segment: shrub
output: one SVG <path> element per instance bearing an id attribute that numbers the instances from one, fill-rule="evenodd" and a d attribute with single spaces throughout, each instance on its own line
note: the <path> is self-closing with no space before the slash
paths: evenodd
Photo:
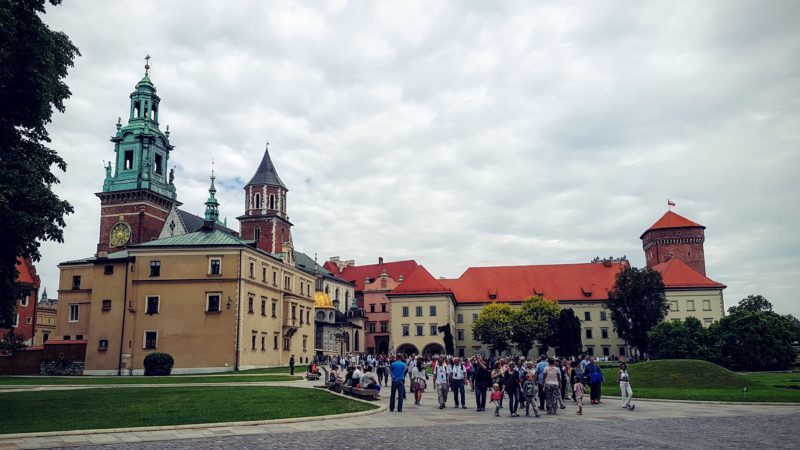
<path id="1" fill-rule="evenodd" d="M 144 358 L 145 376 L 159 376 L 170 375 L 172 368 L 174 364 L 174 360 L 172 356 L 166 353 L 151 353 Z"/>

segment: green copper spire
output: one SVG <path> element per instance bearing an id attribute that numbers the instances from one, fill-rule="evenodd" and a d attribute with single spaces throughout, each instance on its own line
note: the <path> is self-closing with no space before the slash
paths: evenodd
<path id="1" fill-rule="evenodd" d="M 103 185 L 103 192 L 139 190 L 147 190 L 172 200 L 176 199 L 175 186 L 171 181 L 168 169 L 169 156 L 174 147 L 169 143 L 169 130 L 164 134 L 159 128 L 160 97 L 156 93 L 156 89 L 149 77 L 149 54 L 145 59 L 145 73 L 130 95 L 129 118 L 125 126 L 119 118 L 116 127 L 116 134 L 110 139 L 115 145 L 115 165 L 110 163 L 104 167 L 106 174 Z"/>
<path id="2" fill-rule="evenodd" d="M 215 176 L 213 166 L 213 159 L 212 161 L 211 184 L 209 188 L 209 197 L 205 203 L 206 207 L 205 212 L 205 217 L 204 217 L 206 221 L 214 221 L 215 223 L 219 223 L 219 203 L 215 197 L 216 192 L 215 181 Z"/>

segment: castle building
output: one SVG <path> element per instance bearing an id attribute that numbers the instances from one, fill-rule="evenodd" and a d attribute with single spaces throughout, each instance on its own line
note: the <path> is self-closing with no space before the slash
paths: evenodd
<path id="1" fill-rule="evenodd" d="M 0 329 L 0 337 L 5 337 L 8 332 L 13 330 L 14 334 L 22 337 L 27 345 L 33 345 L 35 333 L 35 319 L 37 312 L 37 302 L 38 290 L 40 286 L 40 279 L 37 274 L 36 269 L 32 261 L 24 258 L 18 257 L 16 262 L 17 276 L 14 283 L 24 285 L 28 291 L 17 300 L 12 323 L 10 329 Z"/>
<path id="2" fill-rule="evenodd" d="M 55 336 L 55 329 L 57 313 L 57 299 L 52 298 L 48 298 L 47 290 L 44 288 L 36 308 L 35 320 L 34 346 L 41 346 L 49 340 L 51 336 Z"/>

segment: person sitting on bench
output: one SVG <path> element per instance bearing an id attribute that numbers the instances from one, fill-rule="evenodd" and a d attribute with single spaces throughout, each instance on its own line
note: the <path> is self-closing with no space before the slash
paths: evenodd
<path id="1" fill-rule="evenodd" d="M 373 370 L 373 367 L 368 365 L 365 370 L 365 372 L 362 376 L 360 380 L 360 384 L 362 389 L 372 389 L 377 390 L 376 399 L 379 399 L 379 395 L 381 388 L 381 386 L 377 377 L 377 376 Z"/>

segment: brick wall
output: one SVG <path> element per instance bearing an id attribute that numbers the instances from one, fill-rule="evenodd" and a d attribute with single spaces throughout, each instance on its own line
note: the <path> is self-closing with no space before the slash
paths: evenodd
<path id="1" fill-rule="evenodd" d="M 85 341 L 49 341 L 42 347 L 30 347 L 12 356 L 8 355 L 0 355 L 0 375 L 29 375 L 40 374 L 42 362 L 50 361 L 60 358 L 81 363 L 85 361 L 86 349 L 87 342 Z"/>

